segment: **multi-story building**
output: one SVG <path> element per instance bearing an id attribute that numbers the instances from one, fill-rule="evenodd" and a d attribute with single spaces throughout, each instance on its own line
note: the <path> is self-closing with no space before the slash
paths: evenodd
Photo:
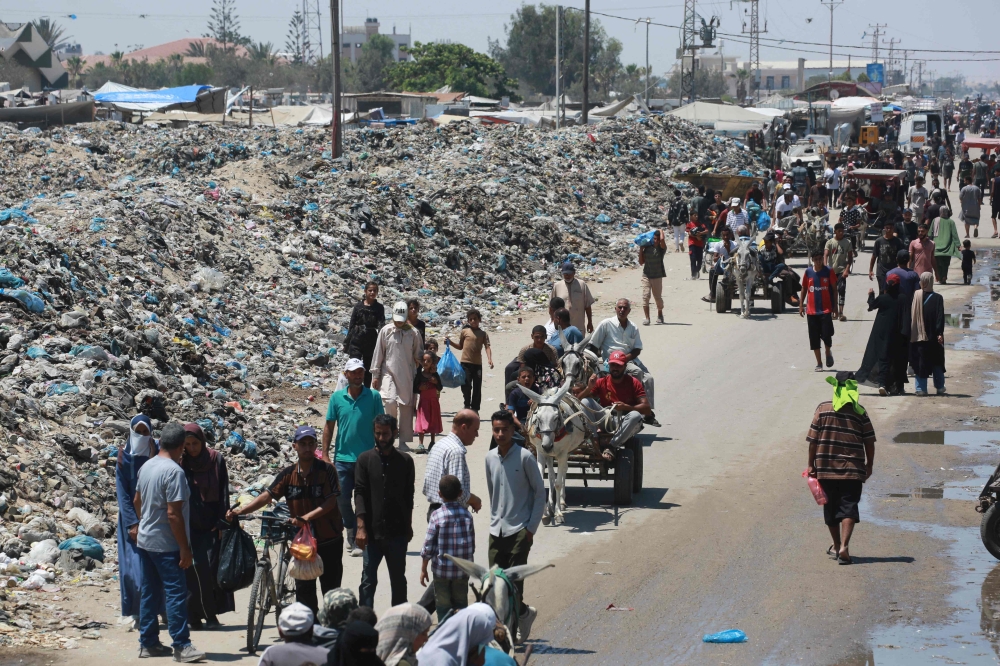
<path id="1" fill-rule="evenodd" d="M 363 26 L 345 26 L 341 37 L 342 59 L 348 59 L 352 62 L 356 63 L 361 54 L 363 46 L 373 36 L 379 33 L 380 24 L 377 18 L 367 18 Z M 391 34 L 386 34 L 395 42 L 394 57 L 397 61 L 407 61 L 411 57 L 402 49 L 411 45 L 411 34 L 398 34 L 394 26 Z"/>

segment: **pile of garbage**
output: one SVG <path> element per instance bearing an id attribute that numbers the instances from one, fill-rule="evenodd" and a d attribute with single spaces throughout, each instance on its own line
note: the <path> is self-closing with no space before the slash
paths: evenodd
<path id="1" fill-rule="evenodd" d="M 380 283 L 383 303 L 416 296 L 432 337 L 447 332 L 475 305 L 494 326 L 500 317 L 544 308 L 559 262 L 579 263 L 581 277 L 634 262 L 633 237 L 653 226 L 663 226 L 674 188 L 691 189 L 671 175 L 707 169 L 733 172 L 755 168 L 752 155 L 733 139 L 717 138 L 681 119 L 652 117 L 608 120 L 598 126 L 556 132 L 468 122 L 346 132 L 344 157 L 331 159 L 328 130 L 192 126 L 182 129 L 105 122 L 41 131 L 0 128 L 0 369 L 0 493 L 0 549 L 11 558 L 24 558 L 42 544 L 85 534 L 103 545 L 104 562 L 114 562 L 115 456 L 127 438 L 129 418 L 141 410 L 158 426 L 169 419 L 200 422 L 212 445 L 230 454 L 234 494 L 255 494 L 290 451 L 289 435 L 303 416 L 320 416 L 326 403 L 311 407 L 336 385 L 351 308 L 370 279 Z M 57 572 L 103 567 L 97 558 L 58 555 L 44 564 Z"/>

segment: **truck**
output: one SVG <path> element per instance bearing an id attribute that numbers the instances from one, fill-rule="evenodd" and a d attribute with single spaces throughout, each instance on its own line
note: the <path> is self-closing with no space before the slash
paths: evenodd
<path id="1" fill-rule="evenodd" d="M 942 110 L 922 110 L 905 113 L 901 121 L 898 143 L 901 151 L 905 153 L 913 153 L 923 149 L 933 135 L 938 134 L 944 138 L 944 115 Z"/>

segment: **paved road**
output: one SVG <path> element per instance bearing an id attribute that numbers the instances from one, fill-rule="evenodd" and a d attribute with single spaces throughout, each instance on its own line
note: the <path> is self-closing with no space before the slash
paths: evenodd
<path id="1" fill-rule="evenodd" d="M 571 484 L 566 525 L 541 528 L 530 560 L 557 564 L 528 582 L 527 599 L 541 611 L 534 633 L 538 664 L 786 663 L 847 663 L 845 657 L 864 652 L 870 628 L 893 617 L 885 607 L 885 594 L 918 601 L 945 589 L 947 570 L 939 546 L 906 531 L 861 523 L 851 550 L 866 565 L 837 568 L 822 554 L 829 541 L 819 512 L 799 475 L 806 464 L 804 435 L 815 405 L 831 395 L 823 374 L 815 373 L 804 321 L 792 312 L 773 317 L 762 300 L 750 321 L 714 312 L 698 298 L 707 290 L 707 280 L 688 281 L 687 255 L 667 254 L 666 325 L 643 328 L 645 363 L 655 371 L 661 428 L 645 431 L 645 488 L 631 507 L 613 510 L 611 483 Z M 857 368 L 872 322 L 864 304 L 869 281 L 857 274 L 847 283 L 848 323 L 836 323 L 834 370 Z M 484 419 L 501 399 L 502 367 L 529 338 L 532 319 L 491 332 L 497 368 L 484 378 Z M 221 617 L 228 626 L 220 632 L 194 634 L 194 642 L 218 661 L 256 662 L 243 650 L 245 610 Z M 880 437 L 876 478 L 901 464 L 882 446 L 914 399 L 881 399 L 862 391 Z M 136 635 L 114 627 L 72 655 L 75 664 L 123 663 L 136 655 Z M 639 297 L 638 272 L 625 269 L 590 286 L 599 299 L 594 318 L 610 317 L 615 297 Z M 114 621 L 117 589 L 82 588 L 68 593 L 101 620 Z M 474 492 L 486 498 L 483 462 L 489 440 L 486 423 L 469 453 Z M 745 629 L 751 642 L 736 646 L 704 646 L 702 634 L 733 627 Z M 974 352 L 948 356 L 953 387 L 979 380 L 962 378 L 962 369 L 980 361 Z M 410 599 L 419 597 L 419 537 L 411 543 L 408 566 Z M 476 515 L 477 560 L 485 562 L 489 516 Z M 345 585 L 357 588 L 362 560 L 345 557 Z M 969 291 L 950 286 L 943 291 L 951 312 L 968 297 Z M 390 604 L 386 573 L 375 606 L 381 612 Z M 445 412 L 460 406 L 460 392 L 445 391 Z M 948 414 L 965 402 L 935 403 L 934 414 Z M 415 534 L 424 532 L 424 510 L 415 511 Z M 246 609 L 246 591 L 237 595 L 237 606 Z M 277 637 L 272 625 L 265 634 L 265 643 Z M 417 456 L 418 479 L 426 458 Z M 606 611 L 609 604 L 632 610 Z"/>

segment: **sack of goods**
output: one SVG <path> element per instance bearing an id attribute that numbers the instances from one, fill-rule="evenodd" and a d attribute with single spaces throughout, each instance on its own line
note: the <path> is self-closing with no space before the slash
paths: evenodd
<path id="1" fill-rule="evenodd" d="M 324 573 L 323 559 L 317 556 L 317 543 L 309 525 L 307 523 L 298 533 L 289 547 L 292 557 L 289 564 L 288 575 L 297 580 L 314 580 Z"/>

